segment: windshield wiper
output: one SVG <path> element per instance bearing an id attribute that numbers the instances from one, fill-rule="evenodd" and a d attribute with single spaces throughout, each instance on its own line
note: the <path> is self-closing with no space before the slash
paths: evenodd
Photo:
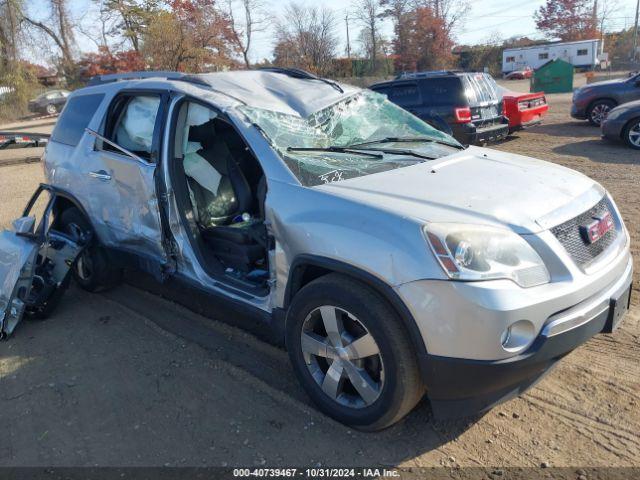
<path id="1" fill-rule="evenodd" d="M 341 153 L 352 154 L 370 157 L 371 158 L 382 159 L 384 155 L 354 150 L 348 147 L 328 146 L 330 147 L 287 147 L 287 151 L 292 152 L 316 152 L 314 151 L 324 152 Z"/>
<path id="2" fill-rule="evenodd" d="M 380 152 L 385 154 L 398 155 L 405 155 L 423 159 L 430 160 L 434 160 L 440 157 L 435 157 L 422 154 L 423 153 L 416 152 L 412 150 L 396 149 L 390 149 L 374 148 L 366 147 L 367 151 L 374 152 Z M 365 147 L 356 147 L 359 148 L 365 148 Z"/>
<path id="3" fill-rule="evenodd" d="M 440 144 L 460 149 L 463 149 L 464 147 L 447 142 L 435 139 L 423 137 L 385 137 L 385 138 L 364 142 L 348 145 L 347 148 L 358 148 L 364 146 L 381 143 L 400 143 L 427 142 Z"/>

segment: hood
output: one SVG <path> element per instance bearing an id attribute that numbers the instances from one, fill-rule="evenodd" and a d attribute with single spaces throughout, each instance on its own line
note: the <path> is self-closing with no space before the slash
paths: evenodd
<path id="1" fill-rule="evenodd" d="M 554 164 L 523 156 L 479 147 L 470 147 L 463 151 L 440 159 L 393 170 L 319 186 L 318 189 L 422 222 L 455 222 L 508 227 L 520 234 L 540 232 L 576 216 L 591 207 L 603 196 L 604 190 L 596 182 L 577 172 Z"/>
<path id="2" fill-rule="evenodd" d="M 624 77 L 626 78 L 621 78 L 590 83 L 582 86 L 578 88 L 578 91 L 583 91 L 587 89 L 597 88 L 602 87 L 606 87 L 613 84 L 618 84 L 626 82 L 630 78 Z"/>
<path id="3" fill-rule="evenodd" d="M 640 109 L 640 100 L 630 102 L 621 104 L 610 111 L 608 117 L 610 117 L 612 113 L 616 112 L 617 113 L 621 113 L 634 109 Z"/>

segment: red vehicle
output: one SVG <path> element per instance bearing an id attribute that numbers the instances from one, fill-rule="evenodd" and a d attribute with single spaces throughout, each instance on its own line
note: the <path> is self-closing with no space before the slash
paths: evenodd
<path id="1" fill-rule="evenodd" d="M 527 79 L 531 78 L 533 74 L 533 70 L 532 68 L 527 66 L 524 69 L 518 70 L 513 71 L 505 75 L 505 79 L 510 80 Z"/>
<path id="2" fill-rule="evenodd" d="M 544 92 L 530 93 L 513 92 L 505 89 L 501 89 L 503 97 L 503 107 L 504 115 L 509 119 L 509 131 L 511 132 L 541 123 L 543 115 L 548 111 L 548 106 Z"/>

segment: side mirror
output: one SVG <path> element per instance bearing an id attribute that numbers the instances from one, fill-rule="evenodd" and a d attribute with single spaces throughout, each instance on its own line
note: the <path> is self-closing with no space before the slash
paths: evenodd
<path id="1" fill-rule="evenodd" d="M 35 222 L 35 216 L 28 216 L 26 217 L 22 217 L 17 219 L 12 222 L 13 230 L 18 234 L 31 234 L 34 232 Z"/>

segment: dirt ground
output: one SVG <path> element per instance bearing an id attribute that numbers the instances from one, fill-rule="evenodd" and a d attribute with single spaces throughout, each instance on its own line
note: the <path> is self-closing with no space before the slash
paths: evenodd
<path id="1" fill-rule="evenodd" d="M 51 319 L 41 322 L 24 322 L 10 341 L 0 344 L 0 466 L 62 465 L 105 466 L 153 465 L 226 466 L 239 465 L 480 466 L 489 467 L 522 466 L 640 466 L 640 292 L 636 286 L 634 305 L 616 335 L 599 335 L 569 355 L 536 388 L 473 421 L 433 422 L 426 400 L 400 424 L 377 434 L 356 432 L 317 413 L 295 380 L 285 352 L 223 322 L 210 320 L 126 284 L 106 294 L 90 294 L 72 287 Z M 640 287 L 640 153 L 600 140 L 596 129 L 568 118 L 570 95 L 549 95 L 551 111 L 544 125 L 524 132 L 495 148 L 534 156 L 577 169 L 602 183 L 615 197 L 632 235 L 635 258 L 635 285 Z M 42 176 L 40 164 L 0 166 L 0 228 L 17 216 Z"/>

